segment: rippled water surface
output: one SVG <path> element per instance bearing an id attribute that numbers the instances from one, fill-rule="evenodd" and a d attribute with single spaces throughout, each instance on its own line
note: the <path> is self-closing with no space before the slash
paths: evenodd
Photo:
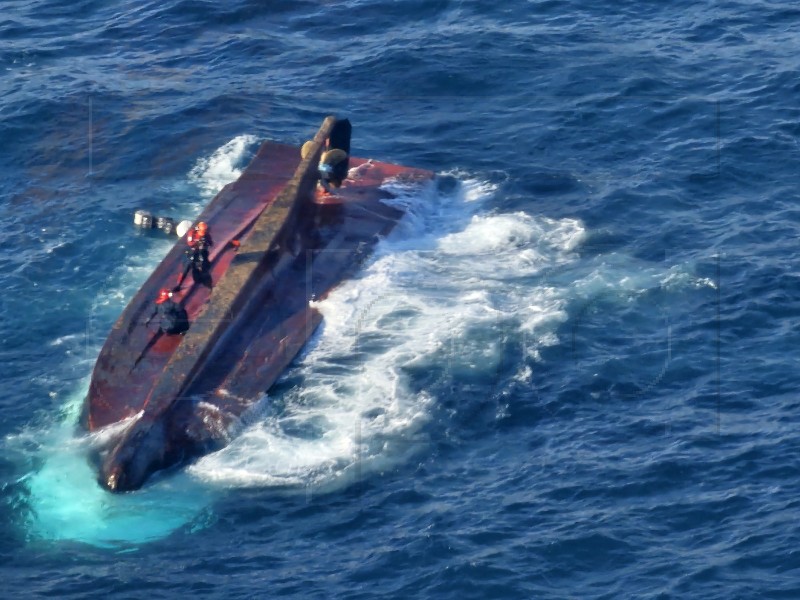
<path id="1" fill-rule="evenodd" d="M 797 269 L 800 10 L 786 2 L 475 1 L 123 2 L 6 0 L 0 11 L 0 264 L 0 357 L 2 385 L 0 431 L 0 591 L 15 596 L 394 598 L 799 598 L 798 469 Z M 111 325 L 172 242 L 134 232 L 130 216 L 137 207 L 189 219 L 243 169 L 265 138 L 300 145 L 331 112 L 352 119 L 354 155 L 435 170 L 438 182 L 426 188 L 396 190 L 408 216 L 357 275 L 319 305 L 326 323 L 231 445 L 132 494 L 111 496 L 99 488 L 85 455 L 104 435 L 85 437 L 75 426 L 94 362 Z"/>

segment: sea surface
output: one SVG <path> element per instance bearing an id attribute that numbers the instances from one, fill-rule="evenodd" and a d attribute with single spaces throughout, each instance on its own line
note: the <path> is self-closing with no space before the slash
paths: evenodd
<path id="1" fill-rule="evenodd" d="M 800 10 L 795 3 L 767 0 L 705 2 L 637 0 L 383 1 L 2 0 L 0 12 L 0 597 L 147 598 L 715 599 L 800 598 L 800 287 L 798 237 L 800 226 Z M 113 322 L 174 241 L 133 229 L 134 209 L 192 219 L 223 185 L 235 179 L 265 139 L 301 145 L 330 113 L 353 121 L 353 155 L 434 170 L 435 184 L 403 192 L 408 215 L 359 273 L 321 303 L 325 324 L 229 446 L 129 494 L 111 495 L 100 488 L 86 456 L 99 441 L 76 428 L 94 362 Z"/>

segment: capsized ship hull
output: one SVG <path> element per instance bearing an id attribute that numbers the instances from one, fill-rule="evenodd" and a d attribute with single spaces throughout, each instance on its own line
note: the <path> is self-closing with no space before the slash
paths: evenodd
<path id="1" fill-rule="evenodd" d="M 145 325 L 160 288 L 172 288 L 184 268 L 184 240 L 180 240 L 147 280 L 117 320 L 97 360 L 84 407 L 83 425 L 91 432 L 129 419 L 129 423 L 100 459 L 100 482 L 113 492 L 139 488 L 152 473 L 224 445 L 232 424 L 272 385 L 298 353 L 323 319 L 310 301 L 322 298 L 357 268 L 381 237 L 389 233 L 404 213 L 384 201 L 392 195 L 380 188 L 386 181 L 399 178 L 422 182 L 432 179 L 432 172 L 351 158 L 351 178 L 331 197 L 321 196 L 316 189 L 317 165 L 327 139 L 349 147 L 350 122 L 327 118 L 315 137 L 311 153 L 302 161 L 299 148 L 266 141 L 241 177 L 218 194 L 197 219 L 207 222 L 215 240 L 210 252 L 212 288 L 186 279 L 183 292 L 175 296 L 188 312 L 191 326 L 184 335 L 162 335 L 155 324 Z"/>

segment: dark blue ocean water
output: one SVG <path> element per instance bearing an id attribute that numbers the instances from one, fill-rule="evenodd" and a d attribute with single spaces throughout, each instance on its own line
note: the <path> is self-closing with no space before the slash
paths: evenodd
<path id="1" fill-rule="evenodd" d="M 800 598 L 798 332 L 800 285 L 797 266 L 800 106 L 800 10 L 787 1 L 672 2 L 587 0 L 270 2 L 5 0 L 0 6 L 0 382 L 0 591 L 3 597 L 232 598 Z M 231 446 L 133 494 L 112 496 L 99 489 L 85 457 L 93 443 L 74 428 L 94 361 L 113 321 L 171 245 L 164 237 L 137 235 L 130 223 L 135 208 L 189 218 L 242 169 L 262 139 L 301 144 L 331 112 L 354 122 L 354 154 L 434 170 L 441 176 L 435 187 L 404 192 L 409 217 L 358 275 L 322 304 L 327 324 Z"/>

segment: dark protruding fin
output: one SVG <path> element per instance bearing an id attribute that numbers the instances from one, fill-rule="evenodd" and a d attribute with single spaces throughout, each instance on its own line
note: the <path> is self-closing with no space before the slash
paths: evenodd
<path id="1" fill-rule="evenodd" d="M 349 119 L 344 119 L 340 120 L 337 120 L 333 126 L 329 137 L 331 149 L 339 149 L 344 150 L 349 156 L 350 152 L 350 146 L 352 127 Z"/>

